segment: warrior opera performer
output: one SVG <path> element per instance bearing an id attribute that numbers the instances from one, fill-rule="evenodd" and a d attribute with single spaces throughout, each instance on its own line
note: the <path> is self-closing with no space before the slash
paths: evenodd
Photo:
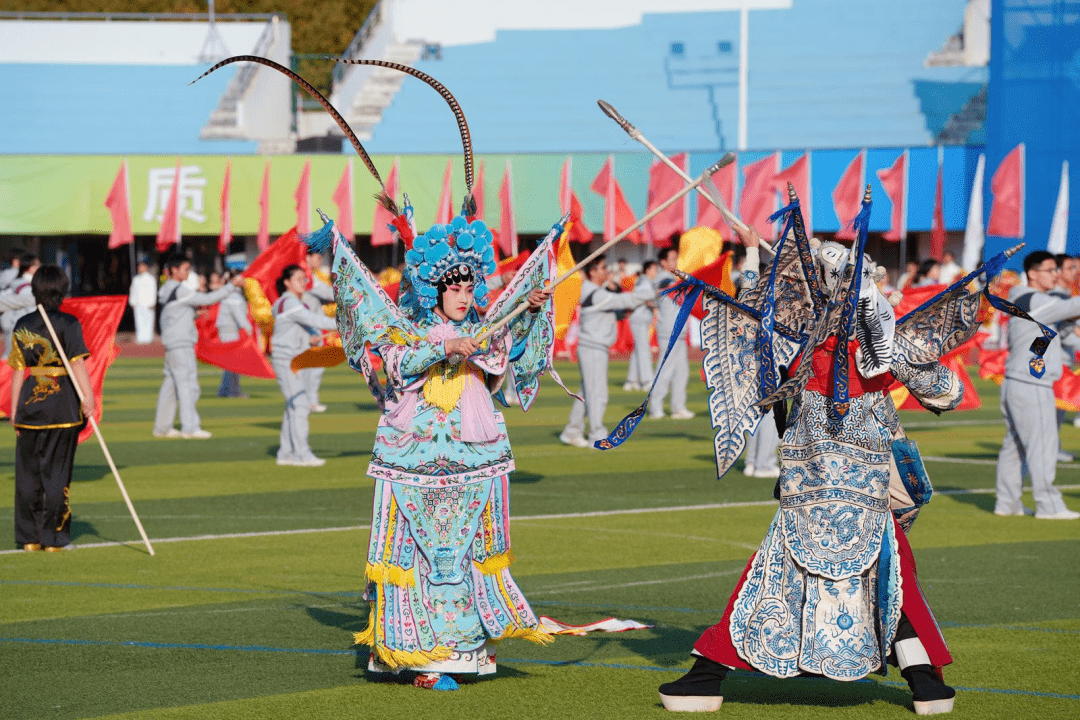
<path id="1" fill-rule="evenodd" d="M 462 111 L 451 94 L 433 78 L 410 67 L 379 61 L 346 61 L 398 69 L 431 84 L 450 105 L 458 121 L 464 148 L 466 192 L 461 214 L 449 224 L 435 224 L 423 234 L 417 233 L 407 195 L 400 211 L 353 132 L 330 104 L 297 74 L 262 58 L 242 56 L 224 61 L 208 71 L 237 60 L 257 62 L 283 72 L 317 98 L 334 117 L 384 191 L 378 198 L 392 220 L 389 224 L 406 248 L 405 267 L 396 304 L 323 213 L 324 228 L 304 239 L 313 253 L 332 251 L 332 287 L 343 350 L 351 367 L 363 374 L 381 412 L 367 474 L 376 481 L 365 573 L 370 612 L 366 630 L 355 634 L 355 644 L 371 646 L 368 668 L 373 673 L 415 672 L 414 686 L 439 690 L 456 690 L 455 674 L 491 675 L 496 672 L 495 642 L 515 637 L 546 645 L 557 634 L 582 634 L 589 630 L 620 631 L 648 626 L 613 619 L 580 628 L 537 617 L 509 572 L 514 557 L 509 534 L 509 475 L 515 468 L 504 419 L 493 398 L 506 406 L 501 387 L 510 372 L 523 412 L 535 401 L 540 377 L 547 372 L 565 389 L 553 366 L 554 308 L 549 285 L 556 267 L 554 242 L 563 235 L 565 218 L 552 229 L 481 318 L 476 308 L 487 300 L 486 278 L 496 271 L 492 233 L 476 215 L 471 141 Z M 381 361 L 385 382 L 376 371 L 376 359 Z"/>
<path id="2" fill-rule="evenodd" d="M 810 674 L 851 682 L 895 663 L 911 688 L 917 714 L 951 712 L 956 692 L 943 681 L 942 668 L 953 660 L 919 586 L 907 532 L 932 490 L 913 441 L 906 438 L 887 389 L 898 380 L 927 408 L 936 412 L 952 409 L 962 400 L 963 388 L 957 376 L 936 361 L 975 334 L 982 299 L 1028 320 L 1025 313 L 984 291 L 969 293 L 968 286 L 980 273 L 992 277 L 1005 264 L 1005 252 L 897 322 L 892 305 L 874 283 L 880 271 L 864 251 L 870 204 L 869 186 L 855 224 L 860 236 L 854 248 L 807 239 L 794 190 L 789 188 L 790 204 L 772 217 L 785 219 L 785 229 L 774 247 L 767 247 L 752 229 L 739 230 L 750 260 L 747 284 L 736 299 L 685 275 L 682 292 L 704 292 L 708 316 L 701 327 L 719 476 L 723 476 L 743 451 L 744 434 L 753 431 L 771 406 L 781 435 L 780 473 L 774 494 L 780 505 L 764 539 L 743 573 L 719 623 L 705 631 L 693 648 L 694 666 L 685 676 L 659 687 L 663 707 L 675 711 L 715 711 L 721 707 L 721 682 L 733 667 L 784 678 Z M 1033 343 L 1032 373 L 1040 371 L 1045 343 Z M 617 429 L 609 445 L 622 442 Z"/>

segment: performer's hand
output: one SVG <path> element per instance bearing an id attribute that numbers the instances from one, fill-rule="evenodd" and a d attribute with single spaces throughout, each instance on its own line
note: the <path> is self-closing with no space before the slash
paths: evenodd
<path id="1" fill-rule="evenodd" d="M 93 416 L 94 411 L 95 407 L 93 397 L 87 399 L 81 403 L 81 407 L 83 414 L 84 418 L 89 418 Z"/>
<path id="2" fill-rule="evenodd" d="M 230 277 L 230 282 L 235 286 L 239 288 L 244 288 L 244 277 L 239 274 Z"/>
<path id="3" fill-rule="evenodd" d="M 474 337 L 468 336 L 455 338 L 444 340 L 444 350 L 447 357 L 457 355 L 468 357 L 480 350 L 480 345 Z"/>
<path id="4" fill-rule="evenodd" d="M 317 346 L 321 343 L 321 335 L 310 335 L 309 338 L 309 343 L 312 347 Z"/>
<path id="5" fill-rule="evenodd" d="M 761 240 L 761 238 L 757 231 L 752 227 L 744 229 L 735 224 L 734 228 L 736 233 L 742 242 L 746 247 L 759 247 Z"/>
<path id="6" fill-rule="evenodd" d="M 529 307 L 532 312 L 537 312 L 543 307 L 552 293 L 552 291 L 540 288 L 535 288 L 530 291 L 528 297 Z"/>

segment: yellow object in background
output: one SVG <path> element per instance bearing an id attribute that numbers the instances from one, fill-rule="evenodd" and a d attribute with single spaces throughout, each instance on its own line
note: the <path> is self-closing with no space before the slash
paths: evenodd
<path id="1" fill-rule="evenodd" d="M 692 274 L 703 268 L 716 262 L 720 257 L 722 250 L 723 238 L 717 230 L 709 227 L 695 227 L 682 234 L 679 244 L 678 270 Z"/>
<path id="2" fill-rule="evenodd" d="M 564 338 L 570 326 L 581 293 L 582 278 L 580 274 L 575 274 L 556 287 L 553 295 L 555 324 L 555 334 L 557 339 Z M 557 277 L 572 269 L 576 263 L 570 250 L 568 232 L 573 223 L 567 223 L 562 236 L 559 241 L 559 247 L 557 257 Z"/>

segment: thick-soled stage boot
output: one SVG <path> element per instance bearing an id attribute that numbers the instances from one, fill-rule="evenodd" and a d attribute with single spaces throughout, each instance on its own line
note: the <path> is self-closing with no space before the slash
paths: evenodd
<path id="1" fill-rule="evenodd" d="M 925 715 L 948 713 L 953 710 L 955 694 L 955 690 L 945 683 L 930 664 L 910 666 L 901 670 L 901 674 L 907 681 L 913 693 L 913 703 L 916 714 Z"/>
<path id="2" fill-rule="evenodd" d="M 684 712 L 711 712 L 719 710 L 722 703 L 721 684 L 730 668 L 702 656 L 695 656 L 695 663 L 687 674 L 675 681 L 661 685 L 659 691 L 663 706 L 669 711 Z"/>

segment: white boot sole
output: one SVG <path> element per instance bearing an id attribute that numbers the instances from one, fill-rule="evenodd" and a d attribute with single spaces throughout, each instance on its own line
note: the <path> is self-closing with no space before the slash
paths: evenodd
<path id="1" fill-rule="evenodd" d="M 927 701 L 913 701 L 915 713 L 919 715 L 928 715 L 949 713 L 953 710 L 955 698 L 950 698 L 941 700 Z"/>
<path id="2" fill-rule="evenodd" d="M 660 697 L 665 710 L 676 712 L 715 712 L 720 710 L 723 700 L 723 696 L 669 696 L 661 693 Z"/>

